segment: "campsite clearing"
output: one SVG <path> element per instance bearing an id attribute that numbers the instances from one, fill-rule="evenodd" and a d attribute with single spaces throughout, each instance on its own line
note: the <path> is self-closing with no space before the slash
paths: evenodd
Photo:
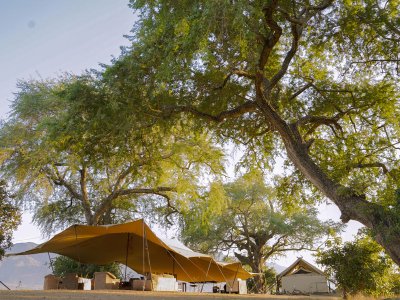
<path id="1" fill-rule="evenodd" d="M 32 300 L 41 299 L 70 299 L 75 300 L 79 299 L 98 300 L 154 300 L 167 300 L 190 299 L 208 300 L 213 299 L 241 300 L 250 299 L 271 299 L 284 300 L 288 299 L 293 300 L 316 300 L 320 299 L 329 300 L 336 300 L 340 299 L 339 297 L 321 296 L 287 296 L 265 295 L 255 295 L 219 294 L 178 293 L 174 292 L 151 292 L 129 291 L 82 291 L 60 290 L 17 290 L 6 291 L 0 290 L 0 299 L 5 300 L 24 300 L 28 299 Z"/>

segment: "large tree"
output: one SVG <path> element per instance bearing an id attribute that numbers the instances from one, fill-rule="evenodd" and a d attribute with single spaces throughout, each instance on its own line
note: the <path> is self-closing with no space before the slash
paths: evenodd
<path id="1" fill-rule="evenodd" d="M 128 119 L 118 120 L 118 115 L 114 112 L 117 108 L 112 97 L 100 83 L 95 80 L 94 75 L 89 73 L 79 77 L 68 75 L 53 81 L 27 81 L 19 83 L 19 90 L 12 104 L 12 115 L 1 127 L 0 135 L 2 163 L 1 168 L 2 176 L 10 181 L 15 199 L 29 208 L 33 208 L 35 221 L 49 233 L 75 223 L 84 223 L 92 225 L 107 224 L 129 220 L 140 215 L 141 209 L 139 199 L 145 207 L 148 202 L 155 202 L 166 208 L 166 214 L 176 212 L 176 207 L 196 196 L 200 187 L 201 173 L 212 170 L 216 172 L 220 170 L 220 150 L 210 144 L 210 139 L 203 133 L 190 133 L 178 126 L 165 129 L 148 122 L 140 115 L 133 115 Z M 125 131 L 123 138 L 117 133 L 129 124 L 129 132 Z"/>
<path id="2" fill-rule="evenodd" d="M 400 263 L 400 225 L 399 204 L 396 192 L 399 186 L 399 102 L 398 77 L 399 3 L 395 1 L 272 0 L 266 1 L 156 1 L 132 0 L 131 5 L 137 12 L 138 20 L 133 30 L 132 46 L 103 73 L 102 80 L 119 98 L 119 102 L 134 110 L 128 112 L 148 112 L 148 117 L 157 120 L 177 121 L 196 130 L 206 127 L 214 131 L 222 142 L 231 141 L 246 147 L 246 160 L 255 160 L 265 167 L 271 166 L 277 156 L 282 155 L 300 183 L 311 182 L 314 192 L 327 197 L 339 207 L 343 222 L 355 220 L 372 229 L 375 238 L 388 252 L 395 262 Z"/>
<path id="3" fill-rule="evenodd" d="M 226 206 L 217 211 L 207 203 L 196 203 L 192 208 L 192 213 L 182 217 L 182 235 L 184 242 L 196 250 L 206 252 L 231 251 L 241 263 L 250 267 L 252 272 L 260 274 L 267 270 L 266 261 L 275 256 L 285 255 L 288 251 L 315 250 L 327 240 L 338 232 L 339 226 L 331 221 L 323 222 L 319 220 L 315 209 L 304 207 L 299 198 L 297 203 L 288 203 L 286 199 L 277 199 L 276 190 L 266 185 L 260 171 L 251 171 L 233 182 L 224 185 L 225 190 Z M 259 293 L 266 292 L 268 287 L 264 281 L 264 276 L 258 274 L 255 278 L 255 291 Z"/>
<path id="4" fill-rule="evenodd" d="M 21 213 L 19 209 L 13 202 L 10 198 L 6 190 L 6 185 L 4 181 L 0 181 L 0 261 L 4 255 L 6 250 L 12 245 L 11 241 L 12 239 L 13 231 L 16 230 L 21 221 Z"/>

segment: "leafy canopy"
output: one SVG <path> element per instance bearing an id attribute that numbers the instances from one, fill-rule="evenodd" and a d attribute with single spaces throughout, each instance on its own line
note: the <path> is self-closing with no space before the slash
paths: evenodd
<path id="1" fill-rule="evenodd" d="M 234 254 L 239 261 L 250 268 L 252 272 L 259 273 L 268 271 L 266 264 L 267 260 L 275 256 L 285 255 L 288 251 L 310 249 L 315 251 L 317 243 L 334 236 L 336 232 L 340 230 L 340 226 L 331 221 L 323 222 L 318 219 L 316 209 L 304 206 L 300 201 L 293 203 L 277 197 L 275 189 L 267 185 L 261 172 L 254 170 L 243 175 L 233 182 L 223 185 L 225 205 L 219 209 L 212 205 L 213 201 L 209 199 L 204 202 L 193 203 L 190 214 L 181 217 L 181 234 L 184 242 L 194 249 L 203 252 L 210 252 L 227 251 Z M 255 276 L 255 292 L 266 292 L 271 283 L 264 281 L 271 276 Z"/>
<path id="2" fill-rule="evenodd" d="M 374 296 L 391 294 L 393 290 L 398 284 L 399 276 L 398 272 L 394 267 L 393 261 L 384 253 L 382 247 L 380 246 L 369 237 L 364 235 L 352 242 L 347 242 L 342 245 L 334 245 L 327 250 L 319 252 L 317 258 L 317 262 L 325 266 L 328 273 L 334 278 L 340 289 L 342 289 L 345 297 L 361 293 Z"/>
<path id="3" fill-rule="evenodd" d="M 12 243 L 11 243 L 13 232 L 18 226 L 21 222 L 21 215 L 20 211 L 17 206 L 14 205 L 9 196 L 6 190 L 6 185 L 4 181 L 0 181 L 0 261 L 4 255 L 6 249 L 10 247 Z"/>
<path id="4" fill-rule="evenodd" d="M 398 13 L 400 9 L 398 1 L 359 0 L 355 1 L 276 1 L 156 1 L 132 0 L 131 5 L 138 15 L 131 38 L 132 44 L 103 74 L 107 83 L 118 91 L 121 103 L 129 98 L 136 106 L 133 111 L 151 111 L 151 117 L 178 123 L 194 119 L 192 130 L 206 127 L 214 132 L 220 142 L 232 141 L 246 148 L 242 163 L 255 163 L 267 169 L 282 155 L 302 186 L 306 180 L 315 186 L 313 191 L 329 198 L 341 209 L 343 221 L 356 220 L 374 230 L 375 238 L 389 253 L 396 262 L 400 264 L 400 220 L 396 211 L 398 204 L 395 194 L 399 186 L 399 89 L 397 68 L 400 36 Z"/>
<path id="5" fill-rule="evenodd" d="M 12 104 L 12 115 L 1 127 L 0 136 L 2 164 L 1 168 L 3 176 L 12 183 L 17 200 L 30 204 L 35 212 L 35 221 L 44 229 L 49 232 L 77 223 L 98 224 L 107 224 L 129 220 L 140 214 L 146 202 L 156 202 L 170 213 L 174 212 L 187 201 L 196 196 L 202 187 L 201 179 L 203 174 L 217 174 L 222 171 L 221 163 L 222 155 L 220 149 L 212 144 L 210 137 L 204 132 L 188 132 L 183 126 L 163 127 L 159 124 L 155 124 L 140 115 L 131 116 L 128 120 L 121 118 L 114 102 L 114 97 L 95 75 L 89 73 L 79 77 L 70 75 L 51 81 L 27 81 L 19 83 L 19 90 Z M 119 132 L 124 131 L 123 138 Z"/>

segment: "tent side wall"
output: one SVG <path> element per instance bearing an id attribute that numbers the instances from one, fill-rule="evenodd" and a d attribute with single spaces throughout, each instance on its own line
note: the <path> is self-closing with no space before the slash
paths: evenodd
<path id="1" fill-rule="evenodd" d="M 329 291 L 327 280 L 325 276 L 319 274 L 313 273 L 308 274 L 295 274 L 281 277 L 282 287 L 282 291 L 287 293 L 291 293 L 299 291 L 303 293 L 328 293 Z"/>

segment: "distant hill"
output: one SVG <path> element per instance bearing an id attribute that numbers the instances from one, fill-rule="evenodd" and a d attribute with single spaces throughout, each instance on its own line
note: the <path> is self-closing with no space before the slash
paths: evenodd
<path id="1" fill-rule="evenodd" d="M 43 289 L 43 284 L 44 276 L 51 273 L 48 254 L 44 253 L 45 254 L 40 254 L 20 256 L 6 257 L 0 262 L 0 281 L 4 282 L 10 289 Z M 37 246 L 37 244 L 29 242 L 30 243 L 15 243 L 7 253 L 13 253 L 25 251 L 33 248 Z M 54 257 L 53 253 L 50 257 Z M 5 288 L 1 286 L 0 289 Z"/>
<path id="2" fill-rule="evenodd" d="M 278 274 L 285 270 L 288 267 L 285 267 L 281 265 L 274 263 L 267 263 L 267 266 L 274 269 L 277 274 Z"/>

